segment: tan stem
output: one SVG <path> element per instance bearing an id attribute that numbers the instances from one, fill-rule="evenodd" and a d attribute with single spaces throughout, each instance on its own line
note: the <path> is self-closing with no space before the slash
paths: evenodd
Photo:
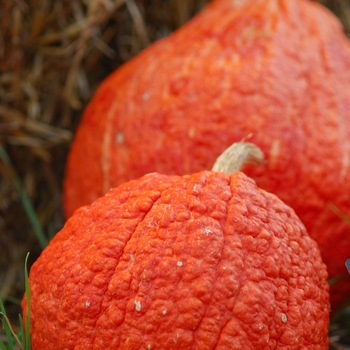
<path id="1" fill-rule="evenodd" d="M 259 165 L 264 163 L 264 156 L 262 151 L 255 145 L 251 143 L 245 142 L 238 142 L 233 144 L 222 153 L 217 159 L 212 168 L 212 171 L 223 172 L 229 175 L 235 172 L 240 171 L 245 164 L 255 165 Z"/>

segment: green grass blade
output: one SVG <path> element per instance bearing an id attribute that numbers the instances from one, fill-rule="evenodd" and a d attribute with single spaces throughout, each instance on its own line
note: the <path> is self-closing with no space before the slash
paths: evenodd
<path id="1" fill-rule="evenodd" d="M 29 253 L 27 253 L 25 260 L 25 288 L 27 305 L 26 320 L 26 328 L 24 336 L 25 341 L 24 345 L 24 349 L 26 350 L 30 350 L 31 348 L 30 335 L 30 291 L 28 273 L 27 262 L 28 264 Z"/>
<path id="2" fill-rule="evenodd" d="M 48 240 L 45 235 L 35 212 L 31 203 L 19 178 L 15 170 L 11 161 L 3 147 L 0 144 L 0 158 L 10 169 L 12 173 L 13 180 L 20 197 L 21 202 L 24 209 L 34 231 L 42 249 L 46 247 L 48 243 Z"/>
<path id="3" fill-rule="evenodd" d="M 346 277 L 348 276 L 344 273 L 345 274 L 341 274 L 328 279 L 328 283 L 329 285 L 333 285 L 339 281 L 345 278 Z"/>
<path id="4" fill-rule="evenodd" d="M 0 298 L 5 301 L 7 301 L 11 303 L 16 305 L 20 305 L 21 301 L 17 298 L 13 297 L 9 295 L 6 295 L 0 292 Z"/>
<path id="5" fill-rule="evenodd" d="M 25 343 L 24 336 L 25 338 L 25 333 L 24 326 L 23 322 L 22 317 L 23 316 L 19 315 L 19 320 L 20 330 L 18 334 L 18 337 L 23 344 Z M 23 350 L 23 347 L 22 348 Z"/>
<path id="6" fill-rule="evenodd" d="M 349 225 L 350 225 L 350 218 L 337 207 L 332 203 L 328 203 L 328 207 L 338 216 L 345 222 Z"/>
<path id="7" fill-rule="evenodd" d="M 6 347 L 4 343 L 0 340 L 0 349 L 3 350 L 9 350 L 7 349 L 6 348 Z"/>
<path id="8" fill-rule="evenodd" d="M 42 229 L 38 219 L 29 199 L 23 187 L 22 187 L 18 189 L 22 203 L 23 206 L 27 214 L 29 220 L 32 226 L 40 245 L 43 250 L 48 244 L 48 241 Z"/>
<path id="9" fill-rule="evenodd" d="M 2 320 L 8 344 L 7 350 L 13 350 L 14 338 L 13 340 L 12 332 L 6 312 L 5 308 L 2 301 L 0 299 L 0 316 Z"/>

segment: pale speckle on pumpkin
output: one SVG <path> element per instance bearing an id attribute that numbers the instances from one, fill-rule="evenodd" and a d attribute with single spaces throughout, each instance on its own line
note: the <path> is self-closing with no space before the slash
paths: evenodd
<path id="1" fill-rule="evenodd" d="M 135 303 L 135 307 L 136 311 L 139 311 L 137 312 L 141 311 L 141 302 L 136 300 L 133 302 Z"/>
<path id="2" fill-rule="evenodd" d="M 124 133 L 121 131 L 119 131 L 116 135 L 116 143 L 119 144 L 123 144 L 125 139 Z"/>
<path id="3" fill-rule="evenodd" d="M 233 0 L 232 4 L 233 4 L 234 7 L 239 7 L 243 5 L 246 1 L 247 0 Z"/>
<path id="4" fill-rule="evenodd" d="M 207 228 L 205 229 L 205 233 L 208 237 L 209 234 L 213 233 L 213 231 Z"/>
<path id="5" fill-rule="evenodd" d="M 148 101 L 149 100 L 151 95 L 150 92 L 145 92 L 144 94 L 143 92 L 142 98 L 144 101 Z"/>
<path id="6" fill-rule="evenodd" d="M 270 153 L 269 164 L 272 169 L 274 169 L 278 163 L 278 160 L 281 152 L 280 147 L 280 141 L 277 139 L 275 139 L 272 143 L 270 149 Z"/>
<path id="7" fill-rule="evenodd" d="M 192 139 L 195 137 L 195 129 L 194 127 L 190 127 L 188 131 L 188 136 L 191 140 Z"/>

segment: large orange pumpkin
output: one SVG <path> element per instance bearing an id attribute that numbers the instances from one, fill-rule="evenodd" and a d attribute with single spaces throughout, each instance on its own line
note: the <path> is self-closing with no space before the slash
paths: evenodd
<path id="1" fill-rule="evenodd" d="M 258 188 L 253 180 L 240 172 L 234 172 L 231 176 L 215 171 L 204 171 L 181 177 L 153 173 L 121 185 L 93 203 L 76 211 L 31 268 L 29 280 L 31 292 L 31 338 L 33 350 L 114 349 L 138 350 L 143 349 L 173 350 L 208 349 L 234 349 L 257 350 L 261 349 L 328 350 L 329 299 L 326 267 L 323 263 L 316 242 L 309 237 L 304 226 L 292 210 L 275 196 Z M 26 298 L 22 305 L 26 319 Z"/>
<path id="2" fill-rule="evenodd" d="M 333 206 L 350 215 L 350 46 L 337 19 L 319 4 L 305 0 L 215 0 L 185 26 L 168 37 L 154 44 L 112 74 L 103 82 L 85 111 L 68 159 L 64 191 L 64 206 L 68 218 L 77 207 L 91 202 L 111 187 L 153 171 L 169 174 L 188 174 L 210 167 L 216 157 L 230 144 L 252 134 L 251 141 L 260 146 L 266 155 L 267 161 L 263 168 L 247 168 L 246 172 L 257 181 L 259 186 L 278 195 L 282 200 L 293 207 L 319 245 L 331 278 L 345 273 L 344 261 L 349 256 L 350 238 L 349 226 L 329 208 Z M 347 287 L 339 287 L 342 294 L 333 293 L 334 306 L 350 293 L 350 283 Z"/>

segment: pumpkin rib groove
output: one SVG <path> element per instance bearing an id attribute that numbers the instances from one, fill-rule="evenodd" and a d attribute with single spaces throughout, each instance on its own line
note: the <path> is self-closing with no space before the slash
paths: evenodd
<path id="1" fill-rule="evenodd" d="M 213 287 L 209 298 L 206 304 L 206 308 L 202 318 L 196 329 L 194 330 L 195 334 L 194 339 L 201 339 L 200 334 L 198 337 L 198 332 L 202 332 L 203 323 L 207 321 L 208 317 L 211 316 L 207 314 L 210 312 L 209 307 L 211 305 L 215 302 L 214 300 L 214 296 L 217 292 L 217 285 L 219 278 L 219 272 L 218 270 L 220 262 L 219 261 L 213 266 L 211 271 L 215 271 L 214 273 L 216 277 L 213 280 Z M 220 198 L 225 204 L 225 219 L 221 220 L 214 218 L 214 219 L 218 224 L 222 233 L 223 238 L 223 242 L 220 255 L 223 260 L 225 257 L 224 251 L 225 243 L 227 239 L 225 230 L 226 226 L 227 209 L 229 200 L 232 198 L 232 194 L 231 189 L 230 191 L 230 195 L 224 198 Z M 212 348 L 216 348 L 222 331 L 225 325 L 224 323 L 219 329 L 219 333 L 214 335 L 216 341 L 211 340 L 211 344 Z M 227 184 L 226 188 L 230 189 L 230 184 L 229 176 L 225 176 L 225 181 Z M 206 184 L 208 180 L 206 177 Z"/>
<path id="2" fill-rule="evenodd" d="M 143 231 L 139 229 L 143 224 L 144 220 L 146 219 L 148 214 L 152 213 L 153 209 L 161 199 L 161 193 L 157 189 L 157 185 L 154 189 L 153 185 L 150 189 L 155 192 L 159 192 L 160 194 L 158 198 L 154 201 L 152 203 L 148 210 L 145 214 L 141 221 L 138 223 L 133 232 L 134 235 L 136 233 L 134 232 Z M 138 278 L 135 274 L 134 266 L 135 264 L 135 260 L 133 260 L 132 268 L 128 267 L 128 270 L 131 276 L 133 276 L 131 282 L 130 280 L 129 287 L 134 280 Z M 139 289 L 133 289 L 132 297 L 129 293 L 128 299 L 134 299 L 137 303 L 136 299 L 136 295 L 138 294 Z M 157 179 L 161 185 L 162 187 L 166 186 L 170 187 L 172 182 L 173 181 L 168 181 L 168 183 L 162 182 L 161 183 L 161 179 Z M 125 317 L 127 313 L 127 304 L 124 305 L 123 315 L 124 315 L 122 324 L 127 321 Z M 127 245 L 130 244 L 130 240 L 128 240 L 124 247 L 121 257 L 127 254 L 126 249 Z M 141 237 L 140 235 L 135 243 L 136 249 L 139 244 Z M 118 266 L 120 259 L 114 270 L 114 274 L 116 274 Z M 136 257 L 138 251 L 134 250 L 136 251 L 132 254 Z M 111 285 L 111 279 L 108 284 Z M 154 174 L 150 174 L 149 177 L 150 177 Z M 107 303 L 106 308 L 109 307 Z M 140 286 L 140 282 L 138 285 Z M 119 342 L 118 345 L 119 347 Z"/>
<path id="3" fill-rule="evenodd" d="M 216 277 L 213 277 L 212 286 L 208 300 L 204 303 L 205 307 L 202 315 L 198 322 L 198 323 L 195 329 L 193 329 L 193 335 L 194 341 L 196 344 L 196 339 L 198 339 L 198 331 L 200 331 L 203 325 L 203 323 L 207 318 L 208 309 L 212 302 L 213 296 L 215 290 L 215 286 L 218 278 L 218 270 L 219 260 L 217 263 L 211 267 L 210 272 Z M 204 196 L 207 191 L 209 191 L 208 187 L 210 186 L 210 176 L 206 176 L 203 185 L 200 189 L 200 191 L 196 194 L 199 199 Z M 225 240 L 225 237 L 222 222 L 218 219 L 214 217 L 208 211 L 209 216 L 217 223 L 220 228 L 221 235 L 223 238 L 223 243 L 219 255 L 222 256 L 222 252 Z M 197 187 L 196 192 L 199 191 Z M 208 207 L 206 211 L 210 210 Z M 207 202 L 204 199 L 203 202 Z M 200 216 L 203 217 L 203 214 Z M 204 229 L 207 230 L 207 227 Z M 214 346 L 215 348 L 215 343 Z"/>
<path id="4" fill-rule="evenodd" d="M 220 198 L 220 196 L 218 196 L 222 201 L 225 205 L 225 219 L 221 220 L 212 217 L 218 224 L 220 228 L 223 238 L 223 242 L 221 250 L 220 255 L 223 260 L 224 256 L 224 248 L 226 245 L 227 241 L 225 229 L 226 225 L 228 209 L 228 204 L 233 195 L 230 186 L 230 177 L 226 175 L 223 179 L 224 179 L 227 184 L 225 188 L 230 189 L 230 195 L 224 198 Z M 213 287 L 208 302 L 206 303 L 205 310 L 201 319 L 198 325 L 194 331 L 194 339 L 198 339 L 197 333 L 201 328 L 203 322 L 206 318 L 208 311 L 209 306 L 216 302 L 212 299 L 214 299 L 214 294 L 216 290 L 217 286 L 216 285 L 218 281 L 219 277 L 219 267 L 220 261 L 218 261 L 216 265 L 212 268 L 213 272 L 215 270 L 215 277 L 213 281 Z M 216 341 L 211 344 L 213 349 L 217 346 L 223 327 L 220 327 L 219 333 L 215 337 Z M 206 177 L 206 184 L 208 180 Z"/>
<path id="5" fill-rule="evenodd" d="M 103 297 L 101 301 L 101 311 L 99 317 L 97 317 L 95 325 L 99 322 L 99 319 L 105 310 L 102 307 L 102 305 L 104 297 Z M 107 283 L 106 291 L 108 290 L 109 286 L 110 285 L 114 274 L 111 274 L 110 278 Z M 124 247 L 120 257 L 124 256 L 126 245 L 127 245 L 129 241 L 124 245 Z M 120 258 L 116 262 L 115 268 L 112 270 L 115 272 L 117 268 L 120 261 Z M 96 335 L 92 338 L 92 346 L 94 346 Z M 145 217 L 147 214 L 147 213 L 151 211 L 153 206 L 156 201 L 154 202 L 153 202 L 152 206 L 146 214 L 145 212 Z M 138 226 L 142 223 L 142 219 L 135 228 L 134 232 L 136 231 Z M 125 316 L 126 312 L 124 309 L 124 314 Z M 105 309 L 109 306 L 107 305 L 106 305 Z M 125 320 L 125 317 L 124 318 Z"/>
<path id="6" fill-rule="evenodd" d="M 111 134 L 113 130 L 112 126 L 111 126 L 113 118 L 113 113 L 115 113 L 115 107 L 116 102 L 113 102 L 110 109 L 106 115 L 105 129 L 103 133 L 101 145 L 101 161 L 100 159 L 101 164 L 103 183 L 103 190 L 105 194 L 110 188 L 110 165 L 111 161 L 110 152 L 112 147 L 111 146 L 112 139 Z"/>
<path id="7" fill-rule="evenodd" d="M 122 253 L 121 251 L 119 254 L 119 258 L 116 262 L 113 271 L 115 271 L 119 264 L 121 258 L 125 252 L 125 250 L 127 243 L 123 245 Z M 100 315 L 102 314 L 105 309 L 103 307 L 103 302 L 104 296 L 100 301 L 101 308 Z M 148 213 L 144 211 L 144 207 L 142 203 L 141 202 L 142 207 L 140 211 L 139 209 L 139 213 L 143 212 L 143 217 Z M 125 203 L 126 206 L 128 202 L 128 200 L 130 201 L 137 200 L 137 197 L 129 197 L 126 202 Z M 110 277 L 109 281 L 108 279 L 108 284 L 106 289 L 108 289 L 111 284 L 111 278 L 113 277 L 113 273 Z M 96 325 L 99 321 L 99 317 L 97 317 L 95 324 Z M 142 222 L 142 219 L 139 220 L 141 220 L 137 225 L 136 227 Z M 157 192 L 156 191 L 152 191 L 153 194 Z M 134 228 L 132 233 L 131 234 L 135 231 L 136 228 L 135 228 Z M 151 202 L 154 203 L 154 200 Z M 147 198 L 150 199 L 150 197 Z M 121 242 L 120 239 L 119 242 Z"/>

